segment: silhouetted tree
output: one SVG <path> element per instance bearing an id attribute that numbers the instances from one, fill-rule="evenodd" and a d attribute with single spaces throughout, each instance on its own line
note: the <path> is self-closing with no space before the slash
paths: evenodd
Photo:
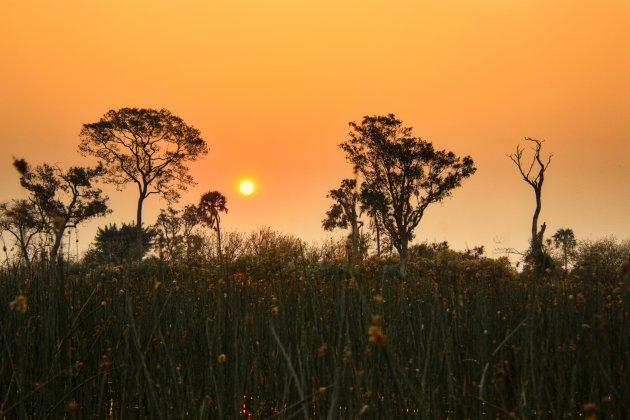
<path id="1" fill-rule="evenodd" d="M 268 227 L 263 227 L 258 230 L 252 232 L 247 236 L 244 250 L 245 258 L 254 258 L 256 263 L 249 266 L 253 269 L 252 278 L 263 278 L 271 273 L 277 273 L 289 269 L 285 273 L 295 275 L 296 271 L 295 265 L 304 249 L 304 245 L 300 239 L 293 236 L 284 234 L 274 231 Z"/>
<path id="2" fill-rule="evenodd" d="M 182 220 L 179 216 L 179 211 L 168 205 L 167 209 L 162 209 L 157 218 L 156 227 L 158 234 L 158 241 L 160 252 L 166 251 L 166 255 L 170 258 L 176 258 L 180 253 L 182 238 L 180 233 L 182 224 Z"/>
<path id="3" fill-rule="evenodd" d="M 541 152 L 543 141 L 531 138 L 525 138 L 526 141 L 533 143 L 533 153 L 530 159 L 524 158 L 524 149 L 521 145 L 517 145 L 515 153 L 507 155 L 517 167 L 524 181 L 528 183 L 534 191 L 536 203 L 531 225 L 531 236 L 530 255 L 534 262 L 538 271 L 544 270 L 547 267 L 545 263 L 548 259 L 543 246 L 544 236 L 546 225 L 544 222 L 538 230 L 538 221 L 541 210 L 541 199 L 542 189 L 545 177 L 545 173 L 549 166 L 553 154 L 550 154 L 546 160 L 541 156 Z"/>
<path id="4" fill-rule="evenodd" d="M 573 253 L 577 244 L 574 234 L 573 230 L 569 228 L 562 228 L 557 230 L 553 237 L 554 244 L 556 248 L 561 248 L 562 254 L 564 271 L 565 275 L 568 273 L 568 266 L 569 258 Z"/>
<path id="5" fill-rule="evenodd" d="M 44 229 L 43 225 L 33 204 L 27 200 L 21 200 L 14 200 L 7 202 L 0 203 L 0 232 L 7 232 L 13 236 L 16 244 L 20 247 L 21 256 L 27 265 L 31 262 L 29 251 L 32 239 Z"/>
<path id="6" fill-rule="evenodd" d="M 217 232 L 217 240 L 218 256 L 222 259 L 222 249 L 220 223 L 220 212 L 228 213 L 226 205 L 227 200 L 224 195 L 217 191 L 211 191 L 202 195 L 198 206 L 200 218 L 202 222 Z"/>
<path id="7" fill-rule="evenodd" d="M 56 166 L 45 164 L 32 168 L 24 159 L 14 159 L 14 165 L 20 174 L 20 183 L 29 193 L 29 199 L 37 213 L 41 227 L 47 228 L 53 237 L 53 243 L 50 252 L 51 257 L 56 257 L 62 242 L 64 233 L 68 227 L 75 227 L 81 223 L 90 219 L 106 215 L 109 211 L 107 203 L 108 197 L 102 194 L 102 190 L 94 186 L 94 182 L 103 176 L 105 171 L 101 163 L 95 167 L 80 167 L 74 166 L 65 171 Z"/>
<path id="8" fill-rule="evenodd" d="M 346 229 L 350 228 L 351 258 L 355 262 L 361 260 L 360 243 L 360 234 L 359 230 L 362 223 L 359 219 L 360 215 L 357 210 L 357 205 L 359 201 L 359 194 L 357 190 L 357 181 L 353 179 L 342 179 L 340 188 L 336 189 L 330 190 L 327 196 L 335 201 L 325 215 L 327 216 L 322 222 L 323 228 L 329 231 L 337 228 Z"/>
<path id="9" fill-rule="evenodd" d="M 158 233 L 161 248 L 165 248 L 169 257 L 172 259 L 181 256 L 184 251 L 188 261 L 192 255 L 193 244 L 198 238 L 193 237 L 193 230 L 195 226 L 199 225 L 201 221 L 198 208 L 194 205 L 187 205 L 183 210 L 179 211 L 169 206 L 165 211 L 163 208 L 158 216 L 156 226 Z"/>
<path id="10" fill-rule="evenodd" d="M 431 143 L 413 136 L 411 127 L 406 127 L 392 114 L 385 116 L 366 116 L 360 124 L 350 123 L 352 130 L 349 134 L 350 139 L 340 145 L 349 160 L 363 177 L 361 196 L 363 203 L 373 211 L 379 214 L 379 218 L 400 256 L 400 275 L 405 278 L 407 269 L 409 243 L 413 238 L 413 232 L 420 222 L 427 207 L 432 203 L 440 202 L 451 194 L 452 190 L 461 185 L 462 180 L 472 175 L 476 170 L 472 159 L 468 155 L 461 159 L 451 152 L 435 150 Z"/>
<path id="11" fill-rule="evenodd" d="M 610 289 L 619 287 L 624 288 L 630 279 L 630 239 L 618 240 L 614 237 L 608 237 L 595 240 L 582 240 L 577 244 L 573 270 L 572 273 L 584 283 L 599 288 L 604 285 Z"/>
<path id="12" fill-rule="evenodd" d="M 141 234 L 142 230 L 142 211 L 144 200 L 152 194 L 160 195 L 170 203 L 179 199 L 179 191 L 186 190 L 193 182 L 186 164 L 207 153 L 207 146 L 199 131 L 165 109 L 160 110 L 129 108 L 108 111 L 98 122 L 84 125 L 80 134 L 81 140 L 79 151 L 84 155 L 92 155 L 104 161 L 107 171 L 105 180 L 121 189 L 123 185 L 131 182 L 136 185 L 138 192 L 136 230 L 136 242 L 138 247 L 142 246 Z"/>
<path id="13" fill-rule="evenodd" d="M 96 234 L 93 248 L 86 253 L 86 260 L 101 263 L 110 263 L 123 264 L 134 260 L 141 259 L 152 247 L 157 234 L 156 230 L 152 228 L 143 228 L 141 237 L 143 242 L 141 247 L 137 247 L 136 236 L 136 227 L 132 224 L 123 223 L 120 228 L 114 223 L 98 229 Z"/>

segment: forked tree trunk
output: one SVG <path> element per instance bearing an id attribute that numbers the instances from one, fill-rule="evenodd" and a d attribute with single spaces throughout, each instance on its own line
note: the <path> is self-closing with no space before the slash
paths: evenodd
<path id="1" fill-rule="evenodd" d="M 60 228 L 59 232 L 55 232 L 55 238 L 51 252 L 51 260 L 54 260 L 58 255 L 59 249 L 60 249 L 63 238 L 63 234 L 65 233 L 65 224 L 64 222 L 64 226 Z"/>
<path id="2" fill-rule="evenodd" d="M 28 252 L 28 244 L 26 240 L 24 239 L 24 235 L 22 229 L 20 229 L 20 234 L 19 243 L 22 254 L 23 257 L 27 266 L 30 266 L 30 258 Z M 6 251 L 6 246 L 5 248 L 5 253 Z"/>

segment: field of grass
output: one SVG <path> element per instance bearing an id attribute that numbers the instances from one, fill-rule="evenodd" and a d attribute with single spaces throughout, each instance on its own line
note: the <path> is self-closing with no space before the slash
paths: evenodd
<path id="1" fill-rule="evenodd" d="M 624 418 L 630 411 L 630 290 L 622 283 L 604 284 L 594 279 L 528 279 L 478 259 L 465 266 L 452 264 L 446 259 L 413 264 L 408 280 L 397 279 L 395 268 L 374 259 L 354 268 L 343 262 L 312 262 L 296 257 L 280 267 L 260 267 L 261 261 L 249 260 L 237 265 L 189 266 L 157 262 L 143 267 L 103 266 L 98 267 L 41 265 L 30 270 L 2 269 L 0 278 L 0 418 L 406 418 Z"/>

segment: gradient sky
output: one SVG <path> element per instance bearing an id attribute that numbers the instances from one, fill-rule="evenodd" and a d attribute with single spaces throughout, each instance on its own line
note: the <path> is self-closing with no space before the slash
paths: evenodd
<path id="1" fill-rule="evenodd" d="M 418 241 L 449 241 L 456 250 L 483 244 L 492 256 L 495 248 L 526 248 L 534 202 L 532 189 L 522 181 L 507 155 L 527 136 L 546 140 L 543 151 L 555 153 L 543 190 L 542 221 L 546 221 L 550 235 L 558 228 L 572 228 L 578 238 L 630 237 L 630 1 L 626 0 L 267 0 L 73 0 L 1 0 L 0 11 L 0 201 L 22 196 L 11 157 L 23 157 L 33 164 L 58 163 L 62 166 L 91 163 L 76 152 L 82 123 L 96 122 L 107 110 L 123 107 L 166 108 L 201 130 L 211 152 L 190 167 L 198 184 L 183 195 L 182 205 L 194 202 L 207 190 L 219 190 L 228 197 L 229 214 L 223 217 L 223 228 L 248 232 L 264 225 L 314 242 L 330 236 L 320 226 L 329 204 L 325 193 L 353 173 L 337 145 L 348 137 L 348 121 L 360 121 L 363 115 L 394 113 L 419 135 L 439 148 L 473 156 L 479 171 L 448 199 L 429 208 L 417 231 Z M 109 192 L 114 213 L 80 229 L 84 246 L 99 224 L 135 220 L 135 196 L 131 186 L 127 192 Z M 239 179 L 251 176 L 258 189 L 252 197 L 242 197 L 237 189 Z M 164 203 L 152 196 L 145 204 L 145 220 L 152 223 Z"/>

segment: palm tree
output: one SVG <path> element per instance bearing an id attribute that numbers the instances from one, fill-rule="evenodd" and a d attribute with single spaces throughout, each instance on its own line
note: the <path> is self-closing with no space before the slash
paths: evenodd
<path id="1" fill-rule="evenodd" d="M 553 236 L 554 243 L 556 248 L 562 248 L 563 259 L 563 263 L 565 275 L 568 273 L 568 259 L 570 254 L 571 254 L 577 243 L 574 234 L 573 230 L 569 228 L 562 228 L 557 230 L 557 232 Z"/>
<path id="2" fill-rule="evenodd" d="M 218 191 L 211 191 L 202 195 L 198 207 L 201 221 L 208 226 L 217 231 L 218 255 L 222 259 L 221 231 L 220 233 L 220 212 L 228 212 L 226 205 L 226 197 Z"/>

